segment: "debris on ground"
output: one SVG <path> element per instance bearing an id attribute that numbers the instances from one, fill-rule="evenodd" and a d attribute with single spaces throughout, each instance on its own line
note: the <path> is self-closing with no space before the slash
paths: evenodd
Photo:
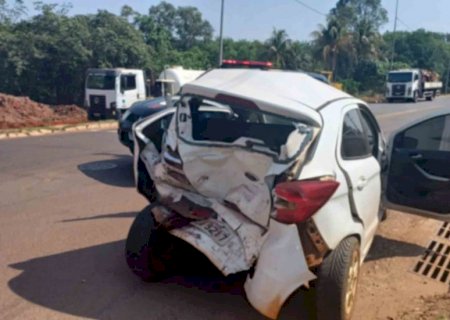
<path id="1" fill-rule="evenodd" d="M 18 97 L 0 93 L 0 129 L 8 129 L 32 127 L 38 127 L 63 124 L 75 124 L 87 121 L 87 114 L 85 110 L 75 105 L 64 105 L 52 106 L 36 102 L 27 97 Z"/>
<path id="2" fill-rule="evenodd" d="M 397 319 L 402 320 L 450 320 L 450 294 L 446 294 L 440 296 L 422 297 L 419 303 L 415 304 L 415 307 L 411 311 L 405 312 Z"/>

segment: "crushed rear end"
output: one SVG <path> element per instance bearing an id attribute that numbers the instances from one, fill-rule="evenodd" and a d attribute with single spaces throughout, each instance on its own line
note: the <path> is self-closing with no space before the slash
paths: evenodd
<path id="1" fill-rule="evenodd" d="M 275 318 L 284 302 L 300 285 L 305 284 L 316 277 L 309 270 L 302 247 L 297 226 L 276 221 L 275 187 L 281 183 L 297 179 L 310 149 L 318 135 L 322 124 L 320 115 L 317 111 L 276 90 L 280 83 L 265 83 L 257 79 L 256 86 L 251 86 L 243 73 L 226 80 L 222 71 L 220 79 L 207 74 L 183 89 L 183 96 L 177 104 L 177 110 L 164 137 L 161 151 L 151 142 L 146 145 L 140 155 L 155 185 L 159 204 L 153 211 L 155 220 L 173 235 L 187 242 L 201 252 L 225 275 L 252 270 L 245 285 L 247 297 L 252 305 L 267 317 Z"/>

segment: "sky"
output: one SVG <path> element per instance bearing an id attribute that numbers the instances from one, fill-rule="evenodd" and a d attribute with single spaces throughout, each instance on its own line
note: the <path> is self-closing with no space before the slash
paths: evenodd
<path id="1" fill-rule="evenodd" d="M 274 28 L 286 30 L 290 38 L 303 41 L 311 39 L 311 33 L 326 21 L 324 16 L 303 6 L 296 0 L 225 0 L 224 29 L 224 36 L 235 39 L 264 40 L 268 38 Z M 433 31 L 450 33 L 450 24 L 449 20 L 450 6 L 450 0 L 400 0 L 398 30 L 406 30 L 411 31 L 421 28 Z M 135 10 L 142 13 L 147 13 L 150 6 L 158 4 L 160 0 L 127 0 L 68 0 L 73 6 L 68 14 L 79 14 L 96 13 L 98 9 L 105 10 L 118 14 L 122 6 L 126 4 L 130 6 Z M 194 6 L 198 8 L 206 19 L 212 24 L 216 35 L 218 35 L 220 26 L 220 8 L 221 0 L 165 0 L 176 6 Z M 328 13 L 338 0 L 301 0 L 305 4 L 324 14 Z M 395 0 L 382 0 L 383 5 L 389 12 L 389 22 L 383 27 L 382 31 L 393 30 L 395 11 Z M 32 9 L 34 0 L 25 0 L 24 2 L 29 9 L 29 16 L 34 13 Z M 63 1 L 49 0 L 43 2 L 56 3 L 62 3 Z"/>

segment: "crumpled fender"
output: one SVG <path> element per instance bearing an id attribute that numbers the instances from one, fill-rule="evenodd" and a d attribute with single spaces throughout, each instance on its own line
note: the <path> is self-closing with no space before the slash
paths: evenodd
<path id="1" fill-rule="evenodd" d="M 267 317 L 272 319 L 276 319 L 284 303 L 293 292 L 301 286 L 316 278 L 316 277 L 308 268 L 303 249 L 300 240 L 296 225 L 287 225 L 271 220 L 267 239 L 264 243 L 259 256 L 253 276 L 248 276 L 244 286 L 247 298 L 251 305 L 261 313 Z"/>

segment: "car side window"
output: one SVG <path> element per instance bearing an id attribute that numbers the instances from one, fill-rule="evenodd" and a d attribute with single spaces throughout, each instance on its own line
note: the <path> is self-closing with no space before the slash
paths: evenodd
<path id="1" fill-rule="evenodd" d="M 341 153 L 342 158 L 346 160 L 358 159 L 370 156 L 372 152 L 368 135 L 363 123 L 360 111 L 357 108 L 346 113 L 343 122 Z"/>
<path id="2" fill-rule="evenodd" d="M 378 158 L 379 146 L 379 135 L 378 131 L 366 111 L 362 110 L 361 111 L 362 118 L 361 118 L 363 126 L 366 131 L 369 144 L 369 147 L 372 154 L 375 158 Z"/>
<path id="3" fill-rule="evenodd" d="M 394 142 L 394 148 L 415 149 L 426 151 L 450 151 L 450 115 L 446 116 L 440 116 L 420 123 L 408 129 L 401 134 L 397 136 Z"/>

